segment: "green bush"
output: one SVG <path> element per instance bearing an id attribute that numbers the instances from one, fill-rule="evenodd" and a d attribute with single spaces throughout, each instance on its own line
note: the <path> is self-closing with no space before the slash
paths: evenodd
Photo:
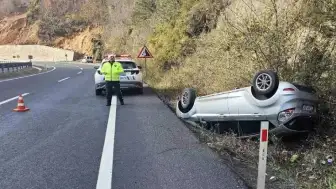
<path id="1" fill-rule="evenodd" d="M 48 12 L 42 16 L 39 29 L 39 37 L 43 40 L 51 42 L 53 40 L 57 37 L 62 37 L 69 36 L 77 32 L 79 32 L 86 28 L 88 24 L 85 20 L 80 20 L 56 16 L 53 12 Z"/>
<path id="2" fill-rule="evenodd" d="M 210 2 L 206 1 L 201 1 L 195 4 L 188 13 L 187 24 L 187 32 L 189 35 L 189 37 L 199 36 L 200 34 L 209 32 L 217 26 L 218 17 L 219 17 L 222 10 L 224 9 L 225 5 L 227 6 L 228 4 L 224 4 L 224 1 L 220 0 L 211 0 Z"/>
<path id="3" fill-rule="evenodd" d="M 40 0 L 32 0 L 34 1 L 30 1 L 29 4 L 27 11 L 27 18 L 28 24 L 32 24 L 37 20 L 39 19 L 40 15 L 40 2 L 41 4 Z"/>
<path id="4" fill-rule="evenodd" d="M 154 0 L 136 0 L 135 2 L 135 6 L 134 10 L 132 14 L 132 21 L 135 25 L 142 24 L 145 22 L 143 21 L 149 20 L 151 17 L 156 11 L 156 1 Z"/>

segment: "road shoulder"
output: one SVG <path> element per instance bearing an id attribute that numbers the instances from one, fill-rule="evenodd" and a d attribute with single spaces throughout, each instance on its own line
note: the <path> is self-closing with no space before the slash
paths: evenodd
<path id="1" fill-rule="evenodd" d="M 189 129 L 198 140 L 201 143 L 205 145 L 212 151 L 217 154 L 217 156 L 221 159 L 222 163 L 226 165 L 231 171 L 235 173 L 238 178 L 241 179 L 248 188 L 253 188 L 254 183 L 256 183 L 257 176 L 257 171 L 255 167 L 251 167 L 248 162 L 242 162 L 239 157 L 236 157 L 236 154 L 232 152 L 228 149 L 223 152 L 223 150 L 218 150 L 216 143 L 213 143 L 213 141 L 217 141 L 213 138 L 218 138 L 219 136 L 204 129 L 199 126 L 194 125 L 179 119 L 185 127 Z M 165 93 L 158 90 L 153 89 L 153 91 L 167 108 L 175 115 L 175 109 L 176 101 L 171 100 L 170 98 L 165 95 Z M 234 143 L 234 141 L 231 142 Z"/>
<path id="2" fill-rule="evenodd" d="M 244 182 L 238 178 L 236 174 L 229 169 L 216 154 L 205 145 L 199 142 L 197 138 L 183 124 L 160 100 L 150 89 L 146 89 L 144 95 L 129 97 L 125 97 L 125 106 L 118 106 L 116 120 L 116 132 L 115 137 L 113 174 L 112 185 L 113 188 L 119 188 L 126 185 L 130 188 L 142 188 L 146 189 L 155 188 L 228 188 L 248 188 Z"/>

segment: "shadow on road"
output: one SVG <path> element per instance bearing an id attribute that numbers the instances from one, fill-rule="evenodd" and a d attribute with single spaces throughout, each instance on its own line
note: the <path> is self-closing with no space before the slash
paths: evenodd
<path id="1" fill-rule="evenodd" d="M 123 96 L 156 96 L 156 93 L 149 87 L 144 87 L 143 92 L 143 94 L 139 94 L 138 92 L 134 90 L 122 89 L 122 92 Z M 106 93 L 105 90 L 102 94 L 102 97 L 106 97 Z"/>

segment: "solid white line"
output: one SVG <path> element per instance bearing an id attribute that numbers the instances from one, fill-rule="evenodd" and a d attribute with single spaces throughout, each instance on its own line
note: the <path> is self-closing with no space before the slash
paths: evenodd
<path id="1" fill-rule="evenodd" d="M 2 105 L 9 102 L 15 100 L 16 98 L 17 100 L 19 96 L 17 96 L 12 98 L 11 98 L 4 101 L 0 102 L 0 105 Z M 25 96 L 29 94 L 30 93 L 26 93 L 22 94 L 22 96 Z"/>
<path id="2" fill-rule="evenodd" d="M 67 77 L 67 78 L 62 79 L 57 82 L 60 82 L 65 81 L 66 80 L 70 78 L 71 77 Z"/>
<path id="3" fill-rule="evenodd" d="M 105 140 L 102 154 L 101 159 L 98 177 L 96 188 L 97 189 L 111 189 L 112 185 L 113 160 L 114 148 L 115 133 L 116 117 L 117 100 L 116 96 L 113 96 L 112 98 L 109 115 L 106 132 L 105 136 Z"/>
<path id="4" fill-rule="evenodd" d="M 81 74 L 83 72 L 81 71 L 76 74 Z"/>
<path id="5" fill-rule="evenodd" d="M 14 78 L 2 80 L 0 80 L 0 84 L 2 82 L 15 80 L 25 78 L 34 76 L 39 75 L 45 74 L 53 71 L 57 68 L 55 67 L 53 67 L 53 69 L 49 71 L 41 73 L 29 75 L 27 76 L 25 76 Z"/>
<path id="6" fill-rule="evenodd" d="M 40 71 L 42 71 L 42 69 L 38 67 L 34 66 L 33 67 L 33 68 L 38 69 Z"/>
<path id="7" fill-rule="evenodd" d="M 82 70 L 83 70 L 83 68 L 79 68 Z"/>

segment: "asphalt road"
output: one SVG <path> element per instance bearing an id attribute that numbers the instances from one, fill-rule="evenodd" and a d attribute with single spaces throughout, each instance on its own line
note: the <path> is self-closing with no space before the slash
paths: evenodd
<path id="1" fill-rule="evenodd" d="M 191 189 L 200 188 L 215 189 L 223 188 L 228 189 L 247 188 L 220 160 L 209 148 L 199 143 L 195 137 L 153 93 L 149 88 L 143 95 L 125 95 L 125 106 L 115 105 L 106 108 L 104 96 L 95 96 L 93 74 L 95 70 L 90 66 L 79 65 L 79 67 L 57 63 L 54 70 L 48 73 L 19 79 L 0 81 L 0 189 L 9 189 L 94 189 L 98 185 L 100 189 L 131 189 L 135 188 L 146 189 Z M 31 110 L 23 113 L 11 112 L 18 102 L 14 97 L 20 94 L 25 94 L 24 99 L 25 105 Z"/>

